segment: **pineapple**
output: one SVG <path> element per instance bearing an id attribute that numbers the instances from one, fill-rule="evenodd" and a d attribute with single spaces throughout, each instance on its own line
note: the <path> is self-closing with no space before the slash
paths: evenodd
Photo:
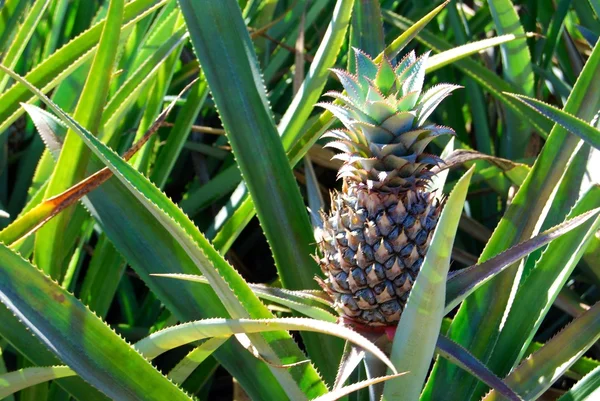
<path id="1" fill-rule="evenodd" d="M 394 66 L 385 58 L 378 64 L 361 51 L 355 49 L 357 76 L 341 70 L 333 70 L 343 85 L 346 93 L 332 92 L 325 94 L 339 100 L 338 104 L 321 102 L 320 106 L 331 111 L 346 128 L 328 131 L 324 136 L 334 138 L 327 146 L 342 151 L 333 157 L 344 161 L 337 178 L 343 178 L 342 192 L 333 193 L 329 215 L 321 212 L 323 224 L 315 234 L 323 258 L 317 258 L 326 280 L 318 279 L 321 285 L 334 301 L 334 306 L 346 322 L 370 327 L 396 325 L 399 320 L 411 289 L 421 267 L 443 205 L 427 187 L 432 175 L 430 168 L 442 162 L 438 156 L 423 153 L 427 144 L 439 135 L 455 133 L 451 128 L 427 124 L 426 120 L 440 102 L 459 86 L 444 84 L 437 85 L 422 93 L 427 53 L 417 59 L 413 51 Z"/>

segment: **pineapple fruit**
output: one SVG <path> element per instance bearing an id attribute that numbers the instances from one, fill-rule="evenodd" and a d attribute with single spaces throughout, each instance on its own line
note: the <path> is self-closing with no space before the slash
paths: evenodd
<path id="1" fill-rule="evenodd" d="M 321 212 L 323 224 L 315 233 L 323 257 L 317 260 L 327 279 L 318 279 L 322 287 L 332 298 L 336 309 L 347 323 L 366 326 L 390 326 L 398 323 L 412 286 L 420 270 L 443 205 L 427 187 L 432 175 L 430 168 L 443 161 L 437 156 L 423 153 L 427 144 L 439 135 L 455 133 L 450 128 L 428 124 L 426 120 L 443 99 L 459 86 L 441 83 L 422 93 L 427 53 L 417 59 L 413 51 L 394 66 L 385 58 L 378 64 L 360 50 L 355 50 L 357 72 L 356 76 L 342 70 L 333 70 L 343 85 L 346 93 L 332 92 L 325 94 L 339 100 L 338 104 L 321 102 L 320 106 L 331 111 L 346 128 L 330 130 L 324 136 L 335 139 L 326 146 L 342 151 L 333 157 L 344 161 L 337 178 L 343 178 L 342 192 L 332 193 L 331 209 L 328 214 Z"/>

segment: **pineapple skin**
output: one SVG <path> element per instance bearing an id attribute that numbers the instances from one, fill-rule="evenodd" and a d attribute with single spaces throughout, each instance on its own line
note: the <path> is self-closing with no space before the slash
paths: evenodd
<path id="1" fill-rule="evenodd" d="M 322 257 L 316 257 L 326 280 L 316 278 L 320 285 L 331 296 L 335 308 L 345 322 L 356 326 L 371 327 L 392 326 L 398 323 L 423 262 L 441 211 L 442 203 L 427 187 L 432 175 L 430 167 L 444 162 L 437 156 L 423 153 L 427 144 L 437 136 L 455 133 L 451 128 L 426 123 L 428 117 L 439 103 L 459 86 L 448 84 L 439 84 L 422 92 L 428 52 L 418 59 L 412 51 L 395 66 L 386 58 L 377 63 L 359 50 L 355 49 L 357 74 L 353 75 L 345 71 L 333 70 L 340 80 L 346 93 L 330 92 L 325 95 L 338 99 L 339 103 L 320 103 L 322 107 L 332 112 L 344 125 L 346 129 L 333 129 L 323 136 L 335 139 L 326 145 L 342 152 L 333 157 L 344 161 L 337 178 L 344 178 L 342 192 L 333 192 L 330 210 L 327 214 L 321 211 L 323 225 L 315 230 L 315 235 Z"/>
<path id="2" fill-rule="evenodd" d="M 345 192 L 338 192 L 333 195 L 330 214 L 325 217 L 323 227 L 319 234 L 319 247 L 324 256 L 319 259 L 319 264 L 327 279 L 320 284 L 332 298 L 337 311 L 351 321 L 368 326 L 384 326 L 397 324 L 404 308 L 410 292 L 422 265 L 443 205 L 430 192 L 419 190 L 396 194 L 371 191 L 365 186 L 350 184 Z"/>

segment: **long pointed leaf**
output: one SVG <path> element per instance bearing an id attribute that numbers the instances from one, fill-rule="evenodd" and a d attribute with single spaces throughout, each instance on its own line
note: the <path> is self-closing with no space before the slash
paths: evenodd
<path id="1" fill-rule="evenodd" d="M 436 348 L 438 353 L 445 358 L 469 372 L 480 380 L 486 383 L 489 387 L 494 389 L 504 396 L 508 399 L 514 401 L 519 401 L 523 400 L 518 395 L 483 364 L 466 350 L 441 334 L 438 339 Z"/>
<path id="2" fill-rule="evenodd" d="M 118 47 L 125 0 L 111 0 L 108 10 L 107 20 L 101 35 L 99 45 L 74 114 L 74 118 L 90 131 L 96 133 L 100 127 L 101 118 L 116 57 L 114 49 Z M 49 198 L 62 192 L 78 182 L 84 177 L 86 167 L 90 152 L 82 141 L 71 129 L 67 133 L 62 150 L 45 193 L 45 197 Z M 34 257 L 36 265 L 55 279 L 60 280 L 64 272 L 60 270 L 64 267 L 63 262 L 65 258 L 65 242 L 55 240 L 63 234 L 75 208 L 69 208 L 39 230 L 36 234 Z"/>
<path id="3" fill-rule="evenodd" d="M 233 0 L 205 3 L 180 0 L 190 35 L 226 131 L 239 168 L 256 208 L 258 217 L 272 251 L 281 281 L 286 288 L 297 289 L 317 288 L 314 276 L 320 271 L 311 256 L 314 251 L 312 230 L 302 199 L 285 154 L 271 114 L 255 54 L 237 2 Z M 308 351 L 320 370 L 329 377 L 341 352 L 341 343 L 308 335 L 304 337 Z M 330 36 L 335 31 L 347 27 L 353 0 L 340 0 L 336 5 L 332 22 L 328 31 Z M 307 80 L 290 108 L 295 110 L 297 101 L 311 101 L 302 97 L 309 90 L 314 92 L 313 83 Z M 295 112 L 308 114 L 313 106 L 311 102 L 308 107 Z M 290 122 L 302 123 L 291 118 Z M 284 116 L 284 126 L 288 117 Z M 325 71 L 318 71 L 325 76 Z M 228 62 L 222 63 L 223 58 Z"/>
<path id="4" fill-rule="evenodd" d="M 4 245 L 0 243 L 0 301 L 5 305 L 48 347 L 83 378 L 112 398 L 123 400 L 135 399 L 174 400 L 189 400 L 190 398 L 165 378 L 146 360 L 72 295 L 62 288 L 25 260 Z"/>
<path id="5" fill-rule="evenodd" d="M 555 126 L 537 160 L 480 257 L 480 263 L 485 261 L 516 244 L 535 235 L 546 215 L 548 203 L 552 201 L 554 190 L 560 182 L 572 155 L 581 144 L 579 138 L 566 132 L 562 127 Z M 514 265 L 480 288 L 464 301 L 453 321 L 449 334 L 450 338 L 467 349 L 488 366 L 491 354 L 502 355 L 506 350 L 490 347 L 498 336 L 502 326 L 503 318 L 511 306 L 509 302 L 512 289 L 519 285 L 520 269 L 518 265 Z M 596 46 L 577 82 L 565 107 L 565 111 L 577 113 L 580 118 L 591 119 L 596 113 L 600 104 L 600 90 L 596 87 L 600 79 L 600 47 Z M 476 387 L 475 381 L 457 368 L 444 361 L 437 361 L 428 383 L 431 399 L 441 396 L 442 392 L 452 391 L 458 397 L 467 398 L 472 395 Z M 479 387 L 476 394 L 483 394 L 486 389 Z"/>
<path id="6" fill-rule="evenodd" d="M 567 130 L 584 140 L 597 149 L 600 149 L 600 130 L 599 130 L 583 120 L 556 107 L 539 100 L 532 98 L 516 94 L 512 94 L 506 93 L 506 95 L 511 96 L 523 102 L 550 120 L 560 125 Z"/>
<path id="7" fill-rule="evenodd" d="M 395 400 L 401 398 L 407 401 L 418 400 L 434 353 L 435 346 L 442 322 L 445 299 L 446 278 L 449 268 L 451 251 L 458 226 L 459 219 L 465 202 L 470 179 L 474 169 L 470 169 L 459 181 L 449 196 L 431 241 L 431 246 L 410 295 L 405 309 L 400 319 L 392 347 L 391 358 L 398 371 L 407 371 L 406 375 L 385 383 L 383 400 Z"/>
<path id="8" fill-rule="evenodd" d="M 505 382 L 519 394 L 529 400 L 535 400 L 545 391 L 580 357 L 600 338 L 600 303 L 596 305 L 576 319 L 541 348 L 522 362 L 518 367 L 507 376 Z M 496 391 L 492 391 L 481 401 L 491 401 L 503 399 Z"/>
<path id="9" fill-rule="evenodd" d="M 131 193 L 170 237 L 174 241 L 181 247 L 177 256 L 181 258 L 183 252 L 192 262 L 209 280 L 213 289 L 219 296 L 220 300 L 233 317 L 271 318 L 272 314 L 254 295 L 240 275 L 214 249 L 189 218 L 145 177 L 127 163 L 113 151 L 88 132 L 36 88 L 12 71 L 2 68 L 38 96 L 71 129 L 78 135 L 107 166 L 125 187 L 117 189 L 111 196 L 116 196 L 119 190 Z M 292 396 L 303 396 L 296 383 L 302 383 L 306 392 L 320 394 L 325 390 L 325 386 L 311 365 L 292 368 L 289 373 L 272 368 L 272 372 L 276 375 L 287 392 Z M 288 334 L 282 331 L 265 335 L 265 339 L 257 336 L 252 336 L 257 349 L 271 360 L 277 360 L 277 355 L 302 359 L 302 354 Z M 105 202 L 110 200 L 97 196 L 91 204 Z"/>
<path id="10" fill-rule="evenodd" d="M 446 314 L 452 310 L 470 294 L 489 280 L 509 266 L 538 249 L 583 224 L 591 218 L 596 217 L 600 211 L 600 207 L 570 219 L 561 224 L 549 229 L 526 241 L 521 243 L 494 257 L 480 264 L 471 266 L 456 272 L 449 277 L 447 284 Z"/>

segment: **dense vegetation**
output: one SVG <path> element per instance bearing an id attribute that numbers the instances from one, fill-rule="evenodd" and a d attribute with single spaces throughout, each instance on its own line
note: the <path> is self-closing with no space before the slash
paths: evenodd
<path id="1" fill-rule="evenodd" d="M 600 5 L 599 1 L 488 0 L 432 2 L 409 0 L 3 0 L 0 13 L 0 396 L 12 401 L 107 400 L 347 399 L 352 400 L 594 400 L 600 393 L 600 235 L 600 46 Z M 382 285 L 392 295 L 380 298 Z"/>

